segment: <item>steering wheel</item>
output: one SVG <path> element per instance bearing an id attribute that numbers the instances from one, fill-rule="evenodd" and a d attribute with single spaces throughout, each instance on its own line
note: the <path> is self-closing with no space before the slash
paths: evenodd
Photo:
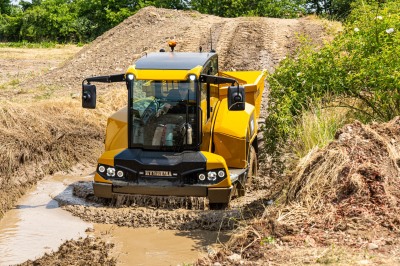
<path id="1" fill-rule="evenodd" d="M 143 112 L 142 116 L 142 120 L 144 124 L 147 124 L 149 120 L 150 120 L 156 115 L 158 107 L 158 104 L 156 100 L 153 100 L 147 107 Z"/>

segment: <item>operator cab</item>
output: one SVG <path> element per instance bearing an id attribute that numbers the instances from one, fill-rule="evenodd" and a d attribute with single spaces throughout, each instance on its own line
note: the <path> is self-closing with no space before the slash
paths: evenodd
<path id="1" fill-rule="evenodd" d="M 198 135 L 192 132 L 197 129 L 198 119 L 196 87 L 197 85 L 194 80 L 176 81 L 178 80 L 136 80 L 133 84 L 133 96 L 130 110 L 132 123 L 131 132 L 131 147 L 153 150 L 168 150 L 179 151 L 183 149 L 195 149 L 199 144 Z"/>
<path id="2" fill-rule="evenodd" d="M 200 150 L 201 141 L 201 126 L 205 118 L 201 116 L 207 114 L 198 106 L 207 101 L 206 92 L 200 87 L 198 77 L 206 70 L 208 74 L 213 67 L 217 72 L 217 55 L 213 53 L 184 53 L 163 52 L 159 53 L 151 53 L 139 59 L 134 66 L 130 67 L 127 72 L 127 83 L 129 95 L 128 116 L 129 126 L 129 148 L 138 148 L 146 150 L 159 150 L 180 152 L 184 150 Z"/>

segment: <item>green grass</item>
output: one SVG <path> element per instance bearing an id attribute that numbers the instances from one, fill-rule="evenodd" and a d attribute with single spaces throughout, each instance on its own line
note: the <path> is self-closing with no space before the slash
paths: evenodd
<path id="1" fill-rule="evenodd" d="M 308 154 L 313 148 L 317 147 L 321 148 L 325 146 L 334 139 L 335 134 L 339 128 L 340 128 L 347 122 L 346 118 L 347 112 L 345 108 L 329 108 L 321 109 L 319 106 L 308 109 L 311 111 L 305 111 L 297 121 L 295 129 L 294 142 L 294 153 L 300 158 L 301 158 Z"/>
<path id="2" fill-rule="evenodd" d="M 49 99 L 53 96 L 55 91 L 57 88 L 54 86 L 49 86 L 41 85 L 35 89 L 36 94 L 37 93 L 34 97 L 34 99 L 39 100 Z"/>
<path id="3" fill-rule="evenodd" d="M 19 84 L 20 84 L 20 80 L 18 79 L 11 79 L 13 80 L 9 81 L 9 85 L 11 86 L 15 86 Z"/>
<path id="4" fill-rule="evenodd" d="M 10 87 L 14 87 L 20 84 L 20 80 L 16 78 L 13 79 L 7 82 L 0 84 L 0 88 L 1 90 L 6 89 Z"/>
<path id="5" fill-rule="evenodd" d="M 0 42 L 0 48 L 56 48 L 62 46 L 63 46 L 63 44 L 59 44 L 55 42 L 47 42 L 33 43 L 25 41 L 21 41 L 23 42 Z"/>

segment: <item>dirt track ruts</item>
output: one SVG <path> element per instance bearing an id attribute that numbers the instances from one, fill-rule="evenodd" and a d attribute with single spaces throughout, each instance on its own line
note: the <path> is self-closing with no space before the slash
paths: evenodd
<path id="1" fill-rule="evenodd" d="M 173 39 L 177 40 L 176 51 L 198 51 L 201 45 L 204 52 L 210 51 L 211 45 L 210 31 L 212 36 L 213 47 L 219 54 L 220 70 L 254 70 L 267 69 L 271 73 L 283 57 L 294 52 L 299 43 L 297 35 L 307 35 L 315 42 L 322 44 L 322 40 L 327 37 L 326 26 L 320 20 L 303 18 L 299 19 L 255 18 L 222 18 L 191 11 L 184 11 L 161 9 L 147 7 L 96 39 L 93 43 L 84 48 L 70 61 L 60 68 L 29 82 L 30 86 L 38 84 L 52 86 L 61 86 L 69 93 L 79 90 L 81 82 L 85 77 L 96 75 L 104 75 L 123 72 L 138 58 L 146 53 L 158 51 L 162 48 L 168 50 L 167 41 Z"/>

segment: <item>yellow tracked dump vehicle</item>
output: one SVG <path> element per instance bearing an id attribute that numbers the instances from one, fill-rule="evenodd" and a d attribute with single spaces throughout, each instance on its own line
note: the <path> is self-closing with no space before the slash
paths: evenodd
<path id="1" fill-rule="evenodd" d="M 258 151 L 257 134 L 259 129 L 258 121 L 266 71 L 218 72 L 218 55 L 214 52 L 160 52 L 147 54 L 139 59 L 122 74 L 86 78 L 82 83 L 82 104 L 84 108 L 96 108 L 96 88 L 93 82 L 125 82 L 127 87 L 128 105 L 108 118 L 105 143 L 105 151 L 98 160 L 93 186 L 95 196 L 103 198 L 111 198 L 123 195 L 144 195 L 192 198 L 197 197 L 208 198 L 209 209 L 220 209 L 228 206 L 232 196 L 243 196 L 249 179 L 257 173 L 257 155 Z"/>

